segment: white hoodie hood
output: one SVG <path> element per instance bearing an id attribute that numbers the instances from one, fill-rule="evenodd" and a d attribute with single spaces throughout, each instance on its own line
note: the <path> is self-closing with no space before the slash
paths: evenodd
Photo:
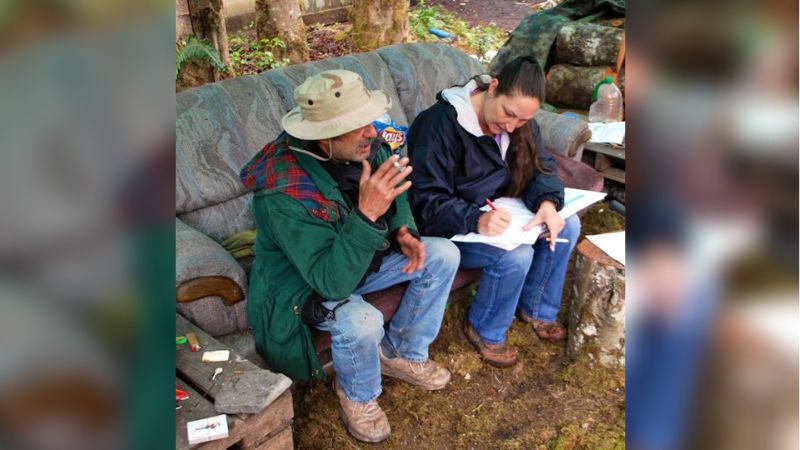
<path id="1" fill-rule="evenodd" d="M 477 90 L 477 84 L 474 80 L 470 80 L 465 86 L 449 88 L 442 91 L 442 97 L 455 108 L 459 125 L 471 134 L 477 137 L 480 137 L 485 135 L 481 129 L 477 115 L 474 109 L 470 98 L 473 91 Z M 510 137 L 507 132 L 503 131 L 500 135 L 500 144 L 499 148 L 502 159 L 506 160 L 505 158 L 510 141 Z"/>

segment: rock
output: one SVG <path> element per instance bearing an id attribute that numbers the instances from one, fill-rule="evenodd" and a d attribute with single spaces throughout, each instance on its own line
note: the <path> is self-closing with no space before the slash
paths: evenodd
<path id="1" fill-rule="evenodd" d="M 254 414 L 259 412 L 269 405 L 291 385 L 291 381 L 288 377 L 265 370 L 255 370 L 231 377 L 223 382 L 215 399 L 215 408 L 218 413 L 235 414 L 242 413 Z"/>

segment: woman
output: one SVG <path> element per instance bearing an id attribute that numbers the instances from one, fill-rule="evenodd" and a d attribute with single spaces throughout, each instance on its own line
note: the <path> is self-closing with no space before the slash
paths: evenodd
<path id="1" fill-rule="evenodd" d="M 531 119 L 545 101 L 545 80 L 539 64 L 531 57 L 520 57 L 511 61 L 494 77 L 483 75 L 474 78 L 464 86 L 446 89 L 439 93 L 436 104 L 419 114 L 409 129 L 409 151 L 413 167 L 410 199 L 420 231 L 426 235 L 446 237 L 473 232 L 488 235 L 499 235 L 509 226 L 510 215 L 504 209 L 480 211 L 486 200 L 506 196 L 521 198 L 535 216 L 526 229 L 542 223 L 547 230 L 535 244 L 520 246 L 510 251 L 484 244 L 455 242 L 461 251 L 461 268 L 483 268 L 481 281 L 464 326 L 465 335 L 488 363 L 506 368 L 516 362 L 517 350 L 505 344 L 506 333 L 518 308 L 518 317 L 532 324 L 539 338 L 549 342 L 560 342 L 566 337 L 566 329 L 555 321 L 559 310 L 568 260 L 579 235 L 580 223 L 574 216 L 565 221 L 556 212 L 563 206 L 564 186 L 556 174 L 555 160 L 544 148 L 537 123 Z"/>

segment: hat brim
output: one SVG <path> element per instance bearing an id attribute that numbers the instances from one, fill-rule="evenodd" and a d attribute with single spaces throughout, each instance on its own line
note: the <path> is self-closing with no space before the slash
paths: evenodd
<path id="1" fill-rule="evenodd" d="M 390 109 L 392 103 L 390 97 L 382 91 L 373 89 L 370 93 L 370 101 L 358 109 L 325 121 L 309 121 L 304 119 L 299 105 L 292 109 L 282 118 L 282 126 L 287 133 L 299 139 L 306 140 L 318 140 L 331 138 L 339 136 L 362 127 L 372 122 Z"/>

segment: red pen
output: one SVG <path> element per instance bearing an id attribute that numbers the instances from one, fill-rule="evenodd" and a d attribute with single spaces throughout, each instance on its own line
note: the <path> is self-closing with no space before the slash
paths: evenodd
<path id="1" fill-rule="evenodd" d="M 487 198 L 486 200 L 486 204 L 492 209 L 490 210 L 497 211 L 497 209 L 491 200 Z"/>

